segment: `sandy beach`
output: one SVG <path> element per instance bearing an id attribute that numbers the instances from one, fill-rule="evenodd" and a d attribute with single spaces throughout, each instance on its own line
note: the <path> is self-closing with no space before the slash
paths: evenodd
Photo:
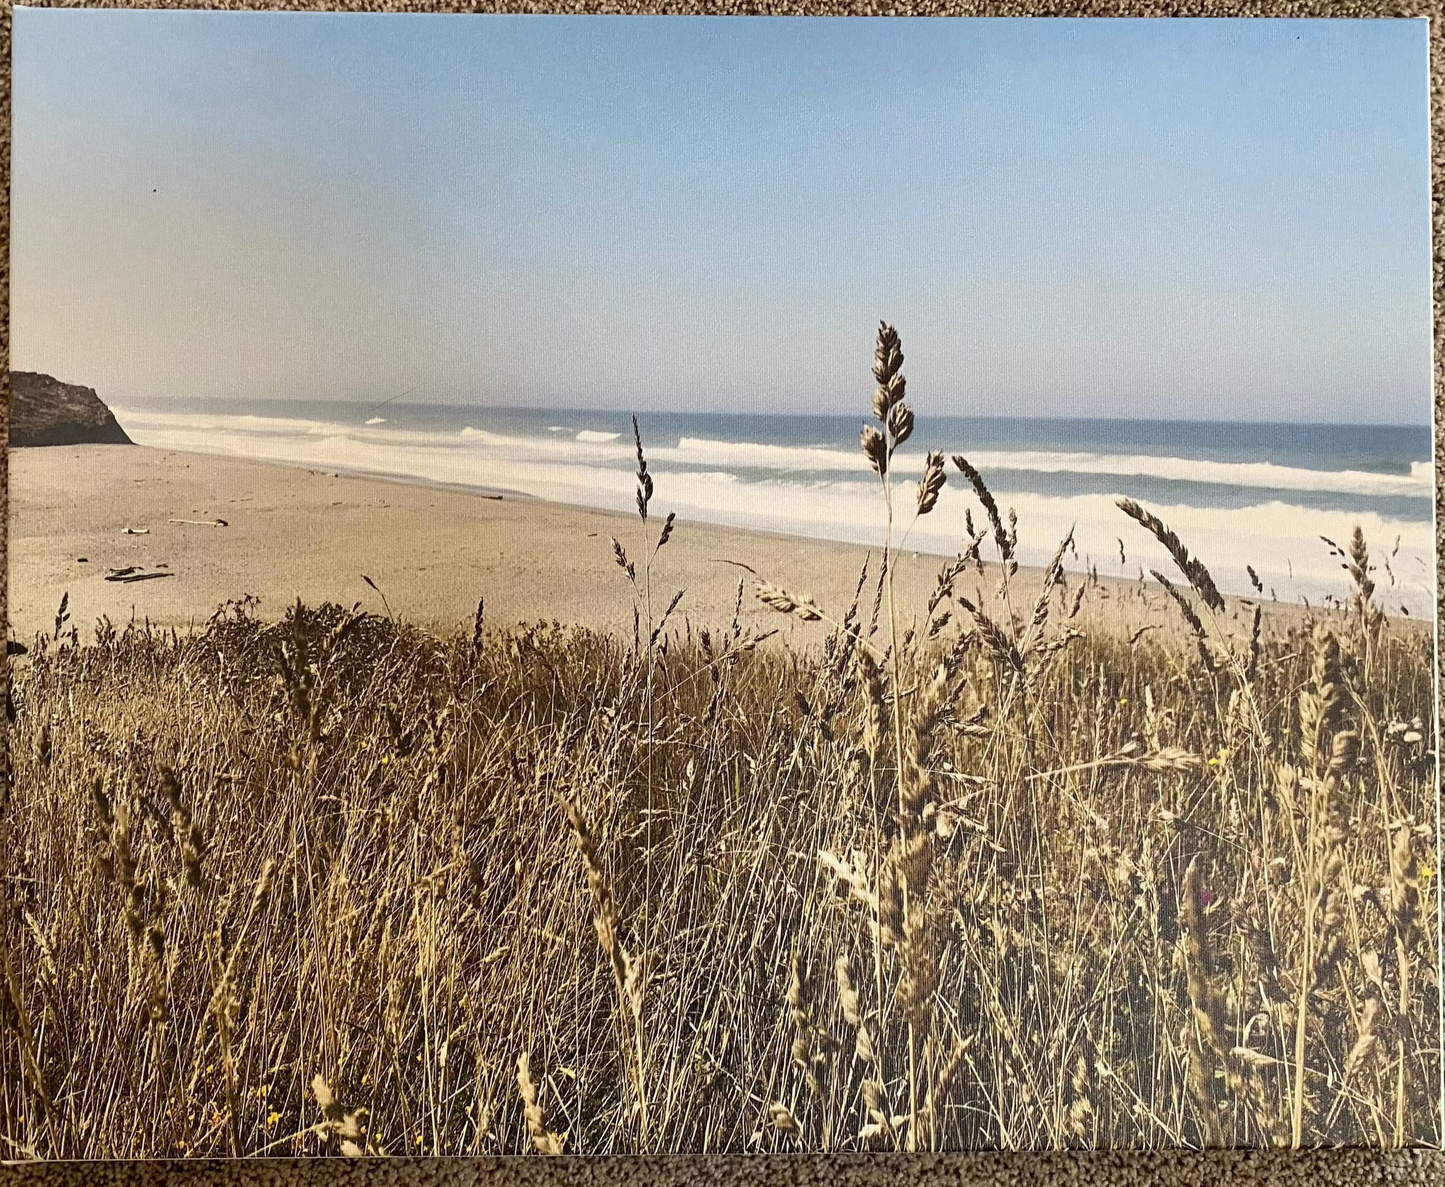
<path id="1" fill-rule="evenodd" d="M 639 563 L 644 543 L 636 517 L 525 498 L 136 446 L 87 445 L 13 450 L 11 456 L 10 627 L 22 642 L 51 627 L 62 595 L 83 633 L 103 615 L 118 624 L 135 617 L 179 629 L 204 622 L 220 604 L 247 594 L 260 598 L 262 615 L 277 616 L 298 597 L 310 603 L 329 600 L 385 611 L 381 598 L 362 578 L 369 575 L 394 614 L 432 629 L 449 632 L 469 625 L 483 597 L 488 621 L 498 626 L 549 619 L 632 633 L 633 596 L 612 555 L 614 535 Z M 822 607 L 840 614 L 849 606 L 868 550 L 862 547 L 681 521 L 653 568 L 653 608 L 659 614 L 677 589 L 685 591 L 673 622 L 718 625 L 731 621 L 744 564 L 791 592 L 810 593 Z M 1177 629 L 1157 592 L 1140 599 L 1135 583 L 1103 580 L 1085 620 L 1132 632 L 1146 625 Z M 944 558 L 905 552 L 897 566 L 897 599 L 910 618 L 925 604 Z M 745 624 L 800 641 L 822 637 L 821 629 L 769 611 L 754 600 L 749 588 L 742 603 Z M 959 589 L 991 599 L 993 583 L 969 575 Z M 107 573 L 133 567 L 148 580 L 106 581 Z M 661 490 L 652 508 L 659 521 L 668 508 Z M 1022 591 L 1031 599 L 1032 573 L 1020 572 Z"/>
<path id="2" fill-rule="evenodd" d="M 487 618 L 498 625 L 546 619 L 631 631 L 633 598 L 613 556 L 613 536 L 640 562 L 644 541 L 636 518 L 505 494 L 495 495 L 250 461 L 132 447 L 86 446 L 17 450 L 12 454 L 10 616 L 17 639 L 49 627 L 62 594 L 69 593 L 71 614 L 83 628 L 104 614 L 119 623 L 135 615 L 170 627 L 204 621 L 218 605 L 248 593 L 260 598 L 262 614 L 276 615 L 298 597 L 308 602 L 331 600 L 383 610 L 382 599 L 362 578 L 369 575 L 395 614 L 433 629 L 455 629 L 471 622 L 479 599 L 485 597 Z M 746 564 L 791 589 L 810 592 L 824 605 L 846 608 L 867 549 L 681 522 L 654 565 L 654 600 L 659 614 L 677 588 L 686 591 L 676 614 L 704 624 L 730 621 L 743 571 L 727 561 Z M 940 559 L 907 557 L 899 567 L 900 591 L 913 603 L 931 587 Z M 128 583 L 105 581 L 107 571 L 134 566 L 172 575 Z M 790 620 L 760 607 L 750 595 L 744 601 L 744 618 L 786 628 Z"/>

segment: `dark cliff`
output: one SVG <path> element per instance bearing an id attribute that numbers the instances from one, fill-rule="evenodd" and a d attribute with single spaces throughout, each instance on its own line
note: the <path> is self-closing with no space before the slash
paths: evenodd
<path id="1" fill-rule="evenodd" d="M 91 388 L 64 383 L 46 374 L 12 371 L 10 375 L 11 389 L 9 443 L 16 447 L 84 444 L 88 443 L 131 444 L 130 440 L 109 409 Z"/>

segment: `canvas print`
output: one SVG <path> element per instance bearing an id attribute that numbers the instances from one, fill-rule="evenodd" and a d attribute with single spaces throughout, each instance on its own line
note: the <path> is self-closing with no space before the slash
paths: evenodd
<path id="1" fill-rule="evenodd" d="M 1425 22 L 672 19 L 16 10 L 8 558 L 9 770 L 0 817 L 0 1146 L 6 1159 L 616 1154 L 1440 1144 L 1441 1100 L 1428 78 Z"/>

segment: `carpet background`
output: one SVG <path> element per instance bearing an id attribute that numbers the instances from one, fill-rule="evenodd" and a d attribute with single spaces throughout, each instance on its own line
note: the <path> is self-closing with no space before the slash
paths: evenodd
<path id="1" fill-rule="evenodd" d="M 1423 1187 L 1445 1184 L 1445 1152 L 1338 1150 L 1295 1153 L 1274 1151 L 1156 1152 L 1128 1151 L 1056 1154 L 895 1155 L 511 1159 L 247 1160 L 237 1162 L 40 1164 L 0 1166 L 0 1187 L 163 1187 L 712 1187 L 768 1187 L 785 1184 L 812 1187 L 1074 1187 L 1341 1187 L 1371 1184 Z M 194 0 L 178 3 L 133 1 L 126 3 L 52 4 L 69 7 L 284 8 L 317 10 L 569 12 L 741 15 L 1430 17 L 1435 331 L 1435 404 L 1437 425 L 1445 419 L 1445 319 L 1445 209 L 1440 198 L 1445 175 L 1445 38 L 1441 26 L 1445 0 L 1036 0 L 761 0 L 501 0 L 493 3 L 457 4 L 426 0 Z M 0 444 L 8 439 L 10 96 L 11 3 L 0 8 L 0 128 L 6 149 L 0 160 L 0 233 L 5 249 L 0 258 Z M 1445 452 L 1438 432 L 1435 440 L 1437 536 L 1445 515 L 1440 476 L 1445 473 Z M 8 513 L 8 459 L 0 448 L 0 518 Z M 0 573 L 6 570 L 5 532 L 0 534 Z M 5 596 L 0 582 L 0 625 L 4 622 Z M 1445 619 L 1443 599 L 1436 620 Z"/>

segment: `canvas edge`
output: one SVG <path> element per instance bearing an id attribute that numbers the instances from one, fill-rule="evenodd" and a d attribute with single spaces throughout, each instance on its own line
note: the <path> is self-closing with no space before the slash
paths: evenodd
<path id="1" fill-rule="evenodd" d="M 988 1183 L 1077 1183 L 1201 1185 L 1235 1181 L 1268 1184 L 1386 1181 L 1410 1185 L 1445 1181 L 1445 1151 L 1421 1146 L 1401 1150 L 1354 1149 L 1330 1151 L 1106 1151 L 1070 1153 L 1003 1153 L 987 1151 L 936 1155 L 683 1155 L 624 1159 L 577 1155 L 554 1161 L 497 1156 L 468 1159 L 394 1159 L 372 1165 L 368 1180 L 573 1184 L 626 1180 L 651 1187 L 733 1177 L 723 1170 L 739 1162 L 738 1179 L 750 1183 L 865 1182 L 897 1184 Z M 1431 191 L 1433 437 L 1435 469 L 1435 722 L 1437 755 L 1445 727 L 1440 694 L 1445 678 L 1441 625 L 1445 612 L 1442 524 L 1445 520 L 1445 447 L 1439 427 L 1445 416 L 1445 214 L 1445 43 L 1440 4 L 1429 0 L 1080 0 L 902 0 L 630 0 L 530 0 L 467 4 L 411 0 L 387 2 L 220 0 L 53 3 L 42 0 L 28 7 L 184 9 L 218 11 L 260 11 L 768 16 L 1063 17 L 1425 19 L 1428 23 Z M 59 1183 L 78 1170 L 88 1183 L 192 1183 L 201 1178 L 283 1185 L 339 1182 L 365 1172 L 356 1164 L 323 1159 L 239 1161 L 0 1164 L 0 1183 Z M 5 67 L 0 87 L 0 125 L 5 141 L 0 163 L 0 356 L 0 625 L 8 628 L 11 95 L 14 4 L 0 6 L 0 51 Z M 1437 852 L 1445 853 L 1445 821 L 1437 768 Z M 9 779 L 8 720 L 0 735 L 0 778 Z M 1445 878 L 1436 878 L 1437 926 L 1445 932 Z M 1440 1132 L 1445 1134 L 1445 1066 L 1442 1059 L 1439 1090 Z M 1437 1036 L 1445 1044 L 1445 994 L 1441 994 Z M 1445 933 L 1436 939 L 1445 952 Z"/>

